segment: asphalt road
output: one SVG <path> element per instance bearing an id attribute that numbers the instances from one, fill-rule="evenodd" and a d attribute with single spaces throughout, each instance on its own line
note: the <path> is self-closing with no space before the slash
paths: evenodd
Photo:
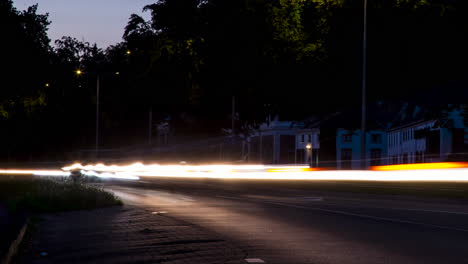
<path id="1" fill-rule="evenodd" d="M 296 187 L 289 185 L 283 188 L 281 183 L 223 180 L 146 179 L 136 183 L 109 183 L 104 186 L 123 199 L 125 203 L 141 206 L 169 215 L 214 231 L 239 246 L 245 254 L 245 258 L 253 262 L 262 260 L 266 263 L 290 264 L 301 263 L 372 263 L 468 263 L 468 205 L 462 200 L 456 200 L 340 192 L 334 192 L 302 186 L 300 181 L 295 183 Z"/>

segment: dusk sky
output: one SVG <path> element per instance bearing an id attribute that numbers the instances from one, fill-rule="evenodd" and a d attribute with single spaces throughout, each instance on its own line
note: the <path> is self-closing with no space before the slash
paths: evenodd
<path id="1" fill-rule="evenodd" d="M 49 29 L 49 37 L 53 41 L 64 36 L 70 36 L 75 37 L 80 40 L 84 40 L 91 43 L 97 43 L 100 48 L 105 48 L 110 45 L 120 42 L 124 28 L 131 14 L 136 13 L 142 15 L 142 9 L 145 5 L 157 2 L 154 0 L 82 0 L 78 1 L 66 0 L 14 0 L 14 4 L 17 9 L 22 10 L 38 2 L 39 6 L 39 13 L 49 13 L 49 19 L 52 23 Z M 148 18 L 149 14 L 145 13 L 144 17 Z"/>

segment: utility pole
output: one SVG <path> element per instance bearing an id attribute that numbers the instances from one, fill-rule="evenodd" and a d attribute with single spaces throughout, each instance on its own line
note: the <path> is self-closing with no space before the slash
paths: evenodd
<path id="1" fill-rule="evenodd" d="M 235 96 L 232 96 L 232 121 L 231 119 L 232 123 L 231 121 L 232 125 L 231 123 L 232 127 L 232 135 L 234 135 L 235 129 Z"/>
<path id="2" fill-rule="evenodd" d="M 367 0 L 364 0 L 363 29 L 363 45 L 362 80 L 362 94 L 361 129 L 361 165 L 362 169 L 366 169 L 366 85 L 367 71 L 366 73 L 367 67 Z"/>
<path id="3" fill-rule="evenodd" d="M 95 152 L 96 158 L 98 158 L 99 152 L 99 120 L 100 102 L 100 79 L 99 74 L 97 74 L 96 93 L 97 91 L 96 100 L 96 131 L 95 148 Z"/>
<path id="4" fill-rule="evenodd" d="M 149 112 L 149 118 L 148 135 L 148 144 L 151 145 L 152 141 L 152 118 L 153 120 L 152 116 L 153 112 L 152 110 L 152 106 L 151 105 Z"/>

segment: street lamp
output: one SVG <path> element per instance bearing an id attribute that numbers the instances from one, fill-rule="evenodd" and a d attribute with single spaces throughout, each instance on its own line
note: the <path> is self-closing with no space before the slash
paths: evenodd
<path id="1" fill-rule="evenodd" d="M 361 125 L 361 165 L 362 169 L 366 169 L 366 82 L 367 74 L 366 70 L 367 58 L 367 0 L 364 0 L 363 28 L 363 47 L 362 78 L 362 94 Z"/>
<path id="2" fill-rule="evenodd" d="M 85 72 L 89 74 L 93 73 L 96 74 L 96 122 L 95 143 L 95 152 L 96 158 L 98 158 L 99 148 L 99 124 L 100 120 L 99 116 L 100 110 L 100 75 L 103 74 L 108 74 L 110 73 L 116 75 L 120 75 L 120 72 Z M 74 72 L 79 76 L 84 74 L 85 73 L 81 70 L 79 69 Z"/>
<path id="3" fill-rule="evenodd" d="M 313 144 L 309 143 L 306 145 L 307 155 L 307 160 L 309 164 L 310 167 L 312 167 L 312 145 Z"/>

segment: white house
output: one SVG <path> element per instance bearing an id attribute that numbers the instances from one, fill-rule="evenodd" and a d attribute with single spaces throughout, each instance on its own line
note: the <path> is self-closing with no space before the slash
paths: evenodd
<path id="1" fill-rule="evenodd" d="M 387 135 L 388 153 L 388 164 L 401 164 L 425 162 L 438 162 L 448 160 L 453 153 L 462 152 L 465 146 L 465 139 L 466 135 L 463 120 L 462 111 L 456 109 L 449 112 L 446 118 L 429 120 L 423 120 L 395 127 L 389 130 Z"/>
<path id="2" fill-rule="evenodd" d="M 336 143 L 336 149 L 337 169 L 358 169 L 362 167 L 361 158 L 361 130 L 349 130 L 341 128 L 337 130 Z M 376 129 L 372 130 L 366 131 L 366 167 L 372 166 L 383 165 L 385 164 L 387 148 L 386 133 L 384 129 Z"/>
<path id="3" fill-rule="evenodd" d="M 300 129 L 296 130 L 295 157 L 295 164 L 308 164 L 317 167 L 319 164 L 320 135 L 320 130 L 317 128 L 311 128 L 309 129 Z"/>
<path id="4" fill-rule="evenodd" d="M 281 121 L 275 120 L 271 122 L 261 124 L 255 134 L 250 136 L 252 161 L 256 161 L 267 164 L 290 163 L 294 163 L 295 147 L 295 137 L 297 128 L 294 127 L 294 123 L 290 121 Z"/>
<path id="5" fill-rule="evenodd" d="M 275 120 L 268 123 L 261 124 L 259 128 L 254 134 L 250 136 L 249 141 L 251 145 L 250 150 L 251 161 L 269 164 L 304 164 L 317 165 L 318 161 L 318 150 L 320 149 L 319 136 L 319 128 L 308 129 L 304 129 L 302 124 L 290 121 L 281 121 Z"/>
<path id="6" fill-rule="evenodd" d="M 402 126 L 389 130 L 387 137 L 389 164 L 401 164 L 433 161 L 433 157 L 429 154 L 429 143 L 428 132 L 433 131 L 433 127 L 435 124 L 435 120 L 431 120 L 427 121 L 422 121 Z M 439 142 L 430 142 L 433 144 L 439 144 Z"/>

